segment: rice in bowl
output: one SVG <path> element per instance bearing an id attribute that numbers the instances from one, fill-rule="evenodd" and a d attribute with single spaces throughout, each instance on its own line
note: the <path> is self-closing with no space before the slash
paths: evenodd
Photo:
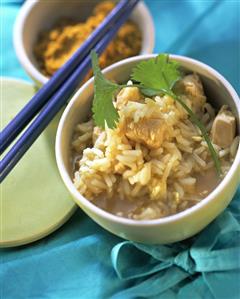
<path id="1" fill-rule="evenodd" d="M 193 110 L 205 125 L 211 136 L 213 144 L 220 157 L 223 173 L 220 179 L 216 174 L 212 159 L 209 152 L 208 147 L 199 130 L 192 123 L 187 113 L 182 106 L 169 96 L 147 98 L 142 95 L 137 87 L 125 87 L 116 97 L 115 105 L 118 110 L 120 118 L 115 129 L 111 129 L 106 126 L 104 130 L 96 127 L 91 119 L 76 126 L 72 144 L 74 168 L 74 184 L 81 194 L 101 208 L 119 216 L 139 220 L 165 217 L 187 209 L 200 201 L 210 193 L 227 173 L 236 153 L 240 137 L 234 135 L 225 145 L 218 141 L 214 130 L 216 123 L 216 111 L 207 100 L 199 77 L 195 73 L 184 77 L 176 87 L 187 105 Z M 219 113 L 226 113 L 231 114 L 227 107 L 223 107 Z"/>

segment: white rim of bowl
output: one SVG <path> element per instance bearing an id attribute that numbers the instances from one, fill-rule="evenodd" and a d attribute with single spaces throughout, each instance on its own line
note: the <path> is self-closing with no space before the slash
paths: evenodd
<path id="1" fill-rule="evenodd" d="M 13 33 L 13 42 L 16 54 L 22 66 L 23 66 L 30 77 L 43 84 L 45 84 L 48 80 L 48 78 L 43 75 L 42 74 L 33 64 L 29 58 L 26 52 L 23 42 L 23 32 L 25 20 L 27 17 L 29 13 L 35 5 L 35 4 L 39 2 L 38 0 L 27 0 L 22 6 L 17 16 L 16 20 L 14 24 Z"/>
<path id="2" fill-rule="evenodd" d="M 61 147 L 61 133 L 66 118 L 73 104 L 77 99 L 82 91 L 84 89 L 93 82 L 93 78 L 92 78 L 82 86 L 76 93 L 70 101 L 64 111 L 59 123 L 57 131 L 55 148 L 57 165 L 58 165 L 59 171 L 64 183 L 76 202 L 80 202 L 95 214 L 99 215 L 99 216 L 108 220 L 122 224 L 125 224 L 133 226 L 152 226 L 174 222 L 183 218 L 193 213 L 207 205 L 210 201 L 217 200 L 217 196 L 230 181 L 234 173 L 240 170 L 240 146 L 239 146 L 233 163 L 228 173 L 214 190 L 205 198 L 200 202 L 189 208 L 179 213 L 162 218 L 150 220 L 134 220 L 114 215 L 96 206 L 83 196 L 80 193 L 75 187 L 68 174 L 63 162 L 60 149 Z M 208 71 L 222 82 L 230 94 L 237 108 L 238 116 L 240 121 L 240 104 L 238 96 L 236 92 L 229 82 L 219 73 L 211 67 L 194 59 L 178 55 L 170 55 L 171 59 L 175 59 L 181 62 L 188 62 L 198 66 Z M 155 54 L 138 56 L 126 59 L 116 63 L 104 69 L 103 73 L 105 73 L 124 64 L 131 62 L 147 59 L 156 56 Z"/>
<path id="3" fill-rule="evenodd" d="M 43 75 L 34 65 L 29 58 L 26 52 L 23 42 L 23 32 L 25 21 L 28 15 L 33 8 L 40 0 L 27 0 L 22 6 L 18 14 L 14 25 L 13 32 L 13 42 L 16 54 L 21 64 L 24 68 L 30 77 L 35 80 L 41 84 L 45 84 L 49 79 L 49 78 Z M 147 39 L 146 43 L 142 45 L 142 49 L 139 55 L 152 54 L 155 42 L 155 32 L 153 20 L 151 16 L 150 12 L 146 5 L 141 1 L 138 5 L 138 9 L 140 9 L 144 17 L 146 24 L 145 28 L 147 33 L 146 32 Z"/>

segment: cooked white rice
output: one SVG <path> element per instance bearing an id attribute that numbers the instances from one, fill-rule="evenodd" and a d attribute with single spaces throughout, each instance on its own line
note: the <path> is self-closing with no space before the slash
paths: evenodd
<path id="1" fill-rule="evenodd" d="M 150 219 L 162 217 L 172 214 L 187 208 L 200 200 L 196 193 L 196 175 L 203 173 L 208 169 L 213 167 L 213 162 L 206 143 L 203 139 L 198 129 L 193 125 L 184 109 L 169 96 L 149 98 L 144 98 L 128 101 L 126 96 L 124 105 L 119 105 L 118 110 L 120 118 L 116 128 L 101 130 L 95 127 L 92 120 L 77 125 L 72 144 L 75 154 L 81 158 L 77 165 L 74 177 L 74 184 L 81 194 L 94 203 L 95 199 L 102 196 L 109 201 L 126 200 L 132 203 L 136 203 L 136 207 L 126 214 L 122 211 L 117 211 L 115 214 L 136 219 Z M 163 142 L 159 148 L 152 148 L 143 143 L 129 139 L 126 135 L 126 124 L 130 123 L 130 127 L 142 120 L 155 119 L 161 120 L 165 127 Z M 236 137 L 229 148 L 223 149 L 216 145 L 214 146 L 222 162 L 225 174 L 228 170 L 236 153 L 240 137 Z M 202 111 L 196 112 L 209 131 L 216 113 L 211 105 L 205 101 Z M 185 98 L 185 102 L 192 108 L 190 99 Z M 128 93 L 132 93 L 133 87 L 128 89 Z"/>

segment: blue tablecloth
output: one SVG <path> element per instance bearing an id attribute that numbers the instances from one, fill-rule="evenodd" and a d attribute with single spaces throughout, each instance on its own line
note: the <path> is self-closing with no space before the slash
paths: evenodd
<path id="1" fill-rule="evenodd" d="M 86 216 L 79 209 L 71 219 L 59 230 L 47 237 L 35 243 L 17 248 L 1 250 L 0 275 L 0 298 L 8 299 L 35 298 L 71 299 L 80 298 L 86 299 L 125 298 L 201 299 L 232 299 L 239 298 L 240 292 L 240 188 L 237 193 L 229 208 L 202 232 L 189 240 L 166 246 L 148 246 L 125 241 L 105 231 Z M 240 93 L 240 64 L 240 45 L 239 41 L 240 33 L 240 10 L 239 1 L 177 1 L 145 0 L 153 16 L 156 30 L 156 41 L 155 52 L 166 52 L 182 54 L 198 59 L 212 66 L 222 73 Z M 1 75 L 20 78 L 29 80 L 18 62 L 13 49 L 12 40 L 12 27 L 20 6 L 20 1 L 9 1 L 5 0 L 1 12 L 2 27 L 1 38 Z"/>

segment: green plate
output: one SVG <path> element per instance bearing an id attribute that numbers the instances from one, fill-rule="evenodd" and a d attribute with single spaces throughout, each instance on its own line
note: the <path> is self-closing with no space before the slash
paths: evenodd
<path id="1" fill-rule="evenodd" d="M 59 116 L 57 116 L 42 134 L 12 171 L 6 178 L 1 185 L 0 212 L 0 247 L 7 247 L 20 245 L 35 241 L 47 235 L 55 230 L 63 224 L 73 213 L 76 207 L 65 187 L 59 175 L 55 159 L 55 153 L 54 149 L 56 132 Z M 1 78 L 1 130 L 7 124 L 35 93 L 34 86 L 24 81 L 5 78 Z"/>

